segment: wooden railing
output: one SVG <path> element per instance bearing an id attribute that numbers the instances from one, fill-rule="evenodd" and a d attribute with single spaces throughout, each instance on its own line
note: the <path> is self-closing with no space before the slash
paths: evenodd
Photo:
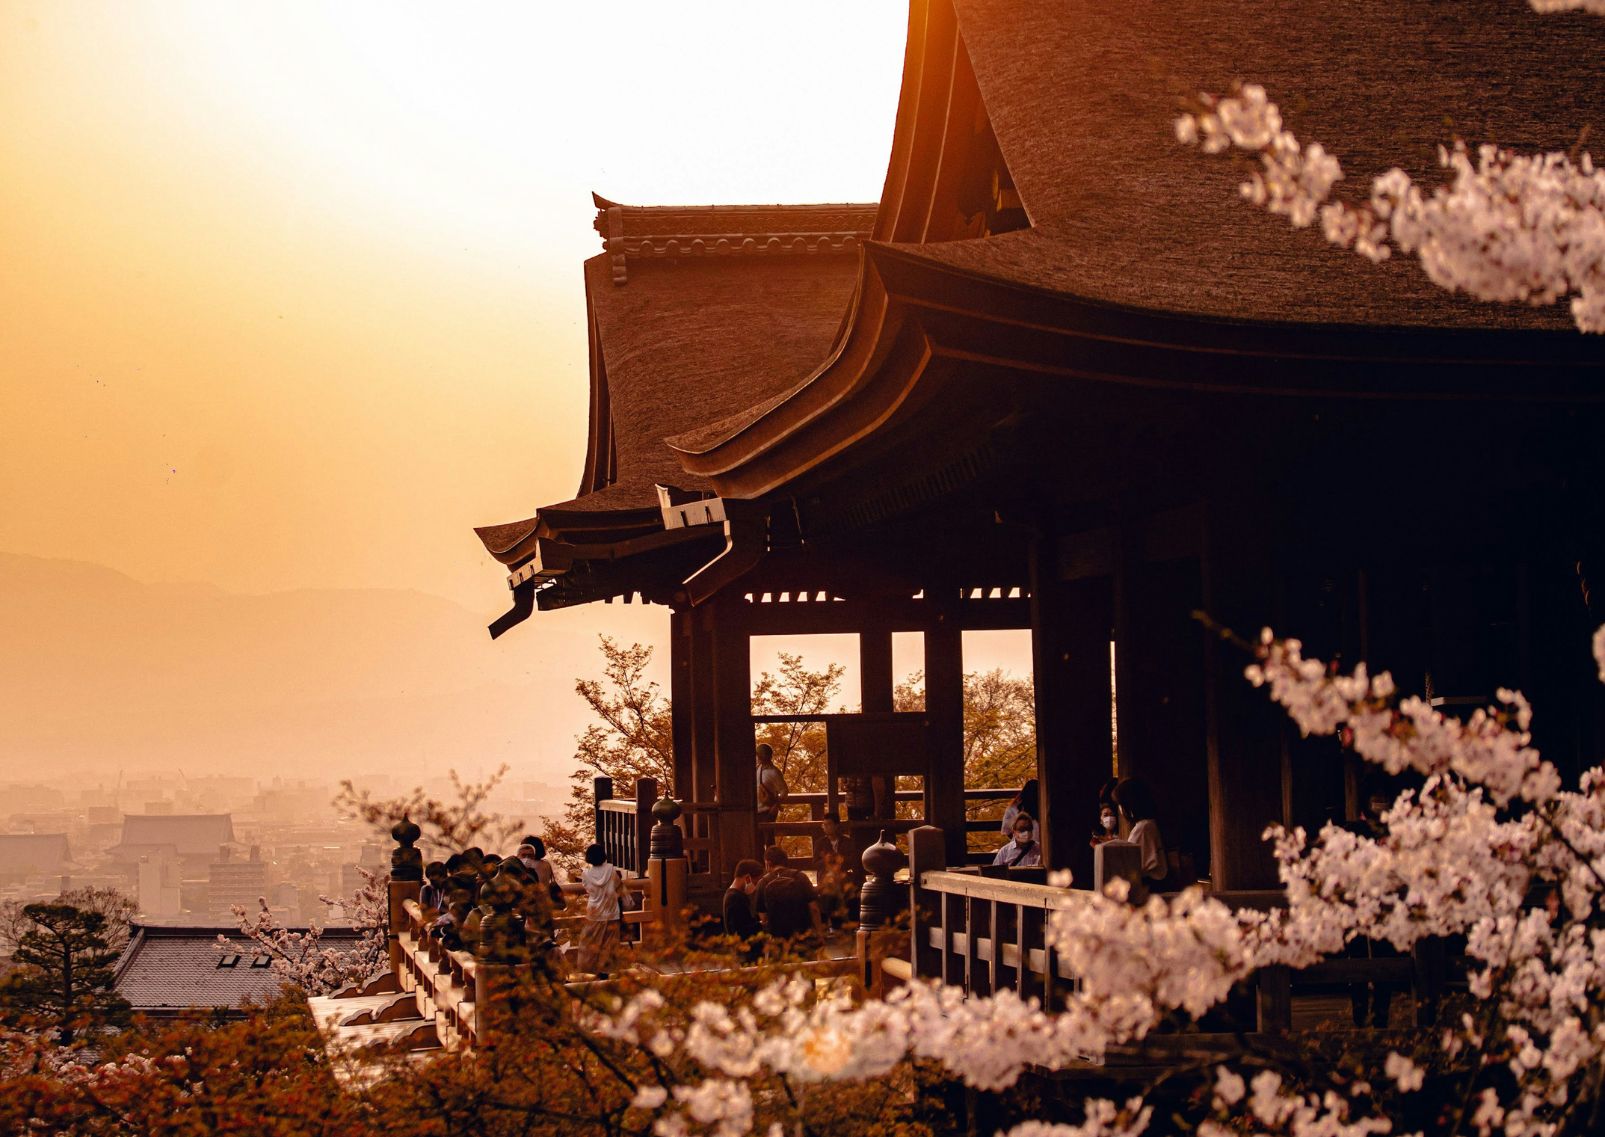
<path id="1" fill-rule="evenodd" d="M 615 798 L 614 780 L 606 776 L 594 778 L 595 841 L 606 851 L 609 862 L 633 876 L 644 876 L 646 872 L 652 821 L 651 807 L 659 798 L 659 784 L 652 778 L 637 779 L 633 798 Z"/>
<path id="2" fill-rule="evenodd" d="M 654 778 L 637 779 L 634 798 L 616 798 L 612 778 L 599 777 L 594 780 L 595 841 L 603 847 L 610 861 L 632 875 L 644 876 L 650 857 L 651 808 L 660 797 L 660 787 Z M 682 801 L 678 825 L 683 833 L 682 849 L 689 860 L 691 889 L 699 893 L 722 889 L 727 882 L 728 867 L 722 864 L 715 821 L 719 806 L 712 803 Z"/>
<path id="3" fill-rule="evenodd" d="M 1074 912 L 1086 903 L 1087 892 L 1047 885 L 1044 870 L 950 869 L 946 864 L 942 832 L 925 826 L 910 833 L 910 892 L 911 930 L 907 965 L 887 965 L 893 975 L 937 979 L 979 996 L 1011 990 L 1053 1009 L 1079 980 L 1047 941 L 1046 927 L 1054 912 Z M 1368 983 L 1411 989 L 1419 1024 L 1434 1022 L 1447 966 L 1441 944 L 1432 940 L 1409 956 L 1389 958 L 1332 958 L 1294 973 L 1283 967 L 1264 968 L 1248 982 L 1253 998 L 1254 1029 L 1268 1034 L 1291 1030 L 1293 988 Z M 1281 891 L 1217 892 L 1216 897 L 1232 907 L 1266 909 L 1286 904 Z"/>
<path id="4" fill-rule="evenodd" d="M 815 792 L 791 793 L 781 811 L 781 817 L 800 806 L 808 808 L 809 820 L 780 820 L 759 825 L 760 836 L 766 841 L 781 837 L 820 837 L 819 822 L 826 817 L 828 794 Z M 855 836 L 873 837 L 883 829 L 889 834 L 906 834 L 929 823 L 923 817 L 894 817 L 839 821 L 843 831 Z M 963 797 L 966 803 L 1010 801 L 1018 794 L 1018 788 L 983 787 L 964 790 Z M 965 823 L 966 833 L 1000 833 L 1001 808 L 997 818 L 968 818 Z M 894 791 L 893 798 L 896 803 L 922 802 L 925 794 L 919 790 Z M 969 856 L 968 863 L 988 863 L 994 854 L 977 852 Z"/>

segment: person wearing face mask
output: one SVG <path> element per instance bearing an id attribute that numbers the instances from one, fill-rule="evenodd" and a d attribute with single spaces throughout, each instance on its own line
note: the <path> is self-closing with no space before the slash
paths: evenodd
<path id="1" fill-rule="evenodd" d="M 756 958 L 761 946 L 758 941 L 762 930 L 754 908 L 754 894 L 763 871 L 762 865 L 754 859 L 743 859 L 735 865 L 733 881 L 723 897 L 722 912 L 724 933 L 741 941 L 743 957 L 749 960 Z"/>
<path id="2" fill-rule="evenodd" d="M 1021 811 L 1016 814 L 1011 839 L 996 854 L 992 865 L 1011 868 L 1040 866 L 1042 862 L 1041 846 L 1037 836 L 1036 820 L 1028 813 Z"/>
<path id="3" fill-rule="evenodd" d="M 1097 826 L 1093 829 L 1089 843 L 1094 847 L 1119 837 L 1119 812 L 1113 800 L 1113 791 L 1118 781 L 1112 778 L 1105 781 L 1100 788 L 1098 797 L 1099 807 Z"/>

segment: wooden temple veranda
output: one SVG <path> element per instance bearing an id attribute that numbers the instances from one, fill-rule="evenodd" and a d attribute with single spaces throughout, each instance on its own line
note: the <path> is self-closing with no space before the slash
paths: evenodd
<path id="1" fill-rule="evenodd" d="M 1357 179 L 1402 161 L 1426 174 L 1452 109 L 1474 106 L 1476 135 L 1535 149 L 1565 149 L 1605 105 L 1592 65 L 1605 45 L 1605 24 L 1543 21 L 1492 0 L 1419 10 L 1367 0 L 1315 15 L 1301 6 L 1048 4 L 1016 0 L 915 0 L 885 192 L 877 205 L 637 207 L 596 199 L 603 252 L 585 264 L 591 393 L 587 458 L 576 498 L 477 533 L 508 574 L 514 605 L 491 629 L 499 636 L 536 611 L 616 599 L 665 605 L 670 625 L 675 781 L 695 876 L 721 889 L 735 860 L 757 852 L 750 637 L 851 632 L 859 637 L 862 714 L 831 725 L 832 772 L 922 776 L 923 820 L 943 832 L 945 864 L 965 855 L 962 633 L 973 628 L 1030 630 L 1046 856 L 1088 882 L 1097 787 L 1112 773 L 1144 775 L 1159 791 L 1162 831 L 1223 892 L 1274 886 L 1264 826 L 1354 817 L 1362 775 L 1334 743 L 1302 740 L 1241 676 L 1246 657 L 1206 632 L 1195 611 L 1248 635 L 1269 624 L 1346 666 L 1363 659 L 1448 709 L 1484 702 L 1502 685 L 1533 697 L 1537 743 L 1566 770 L 1597 751 L 1603 718 L 1587 638 L 1605 618 L 1605 349 L 1572 329 L 1563 307 L 1486 306 L 1439 290 L 1412 263 L 1373 265 L 1237 201 L 1242 169 L 1175 145 L 1168 131 L 1182 99 L 1246 76 L 1301 99 L 1294 129 L 1339 151 Z M 924 711 L 893 713 L 892 635 L 923 635 Z M 1482 68 L 1496 51 L 1514 87 L 1488 99 Z"/>

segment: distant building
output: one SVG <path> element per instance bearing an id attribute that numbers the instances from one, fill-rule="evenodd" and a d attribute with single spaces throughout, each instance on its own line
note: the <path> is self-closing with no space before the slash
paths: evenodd
<path id="1" fill-rule="evenodd" d="M 224 845 L 219 848 L 218 859 L 209 866 L 208 906 L 213 915 L 227 919 L 237 905 L 249 912 L 256 912 L 259 900 L 267 893 L 266 864 L 262 861 L 259 846 L 251 846 L 247 860 L 231 857 L 230 846 Z"/>
<path id="2" fill-rule="evenodd" d="M 268 957 L 254 943 L 228 928 L 202 926 L 164 927 L 134 923 L 128 944 L 115 967 L 114 990 L 129 1002 L 135 1013 L 156 1018 L 170 1018 L 196 1014 L 216 1014 L 231 1018 L 243 1018 L 242 1005 L 270 1001 L 285 982 Z M 327 929 L 322 935 L 325 946 L 354 948 L 360 935 L 349 929 Z M 219 950 L 218 935 L 226 936 L 230 950 Z"/>
<path id="3" fill-rule="evenodd" d="M 137 888 L 138 913 L 140 917 L 174 917 L 182 911 L 181 870 L 178 856 L 168 848 L 141 857 L 138 865 Z"/>
<path id="4" fill-rule="evenodd" d="M 29 833 L 25 834 L 0 834 L 0 884 L 14 884 L 50 877 L 59 877 L 70 869 L 71 857 L 67 834 L 61 833 Z"/>
<path id="5" fill-rule="evenodd" d="M 114 861 L 126 867 L 132 877 L 140 858 L 166 848 L 179 857 L 183 880 L 204 880 L 220 845 L 235 843 L 235 837 L 231 814 L 217 814 L 131 814 L 124 817 L 120 842 L 107 851 Z"/>

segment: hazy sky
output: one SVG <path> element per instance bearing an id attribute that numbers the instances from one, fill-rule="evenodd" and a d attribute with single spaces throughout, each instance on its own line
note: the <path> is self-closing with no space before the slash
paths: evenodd
<path id="1" fill-rule="evenodd" d="M 165 628 L 223 608 L 202 596 L 130 597 L 142 614 L 113 611 L 115 589 L 73 590 L 89 577 L 64 571 L 54 594 L 11 598 L 16 676 L 0 700 L 64 754 L 137 762 L 136 732 L 160 760 L 211 764 L 253 744 L 319 762 L 334 728 L 367 740 L 428 736 L 428 763 L 468 767 L 513 758 L 520 776 L 561 777 L 585 715 L 571 678 L 595 672 L 594 632 L 660 644 L 668 626 L 662 609 L 596 605 L 539 617 L 495 645 L 482 626 L 509 603 L 502 570 L 482 552 L 471 527 L 519 518 L 575 492 L 583 455 L 588 384 L 581 261 L 600 251 L 590 191 L 635 204 L 875 201 L 881 193 L 900 80 L 907 6 L 899 0 L 810 3 L 417 4 L 0 0 L 0 552 L 90 561 L 150 583 L 191 582 L 252 594 L 311 588 L 411 589 L 448 598 L 467 610 L 420 646 L 404 638 L 433 608 L 391 605 L 414 620 L 391 638 L 338 615 L 361 605 L 328 601 L 333 628 Z M 274 661 L 365 648 L 375 675 L 329 676 L 326 706 L 284 699 L 279 728 L 214 706 L 236 695 L 268 700 L 306 669 Z M 433 659 L 433 700 L 420 710 L 416 675 L 368 692 L 398 652 Z M 971 636 L 969 666 L 1028 665 L 1018 637 Z M 805 645 L 810 664 L 856 661 L 851 637 Z M 176 732 L 202 693 L 217 722 L 189 739 Z M 145 657 L 193 651 L 195 658 L 143 676 Z M 899 637 L 898 673 L 919 667 L 918 640 Z M 486 683 L 528 691 L 521 718 Z M 233 669 L 252 676 L 249 692 L 212 691 Z M 776 641 L 755 643 L 755 668 L 773 666 Z M 23 762 L 44 743 L 17 744 L 0 757 Z"/>
<path id="2" fill-rule="evenodd" d="M 501 575 L 471 535 L 473 524 L 513 519 L 574 492 L 582 462 L 587 382 L 580 261 L 599 250 L 589 191 L 634 203 L 874 201 L 881 190 L 900 74 L 906 7 L 900 3 L 477 4 L 0 1 L 0 550 L 96 561 L 146 580 L 200 580 L 242 590 L 375 585 L 424 589 L 493 613 L 506 605 Z"/>

